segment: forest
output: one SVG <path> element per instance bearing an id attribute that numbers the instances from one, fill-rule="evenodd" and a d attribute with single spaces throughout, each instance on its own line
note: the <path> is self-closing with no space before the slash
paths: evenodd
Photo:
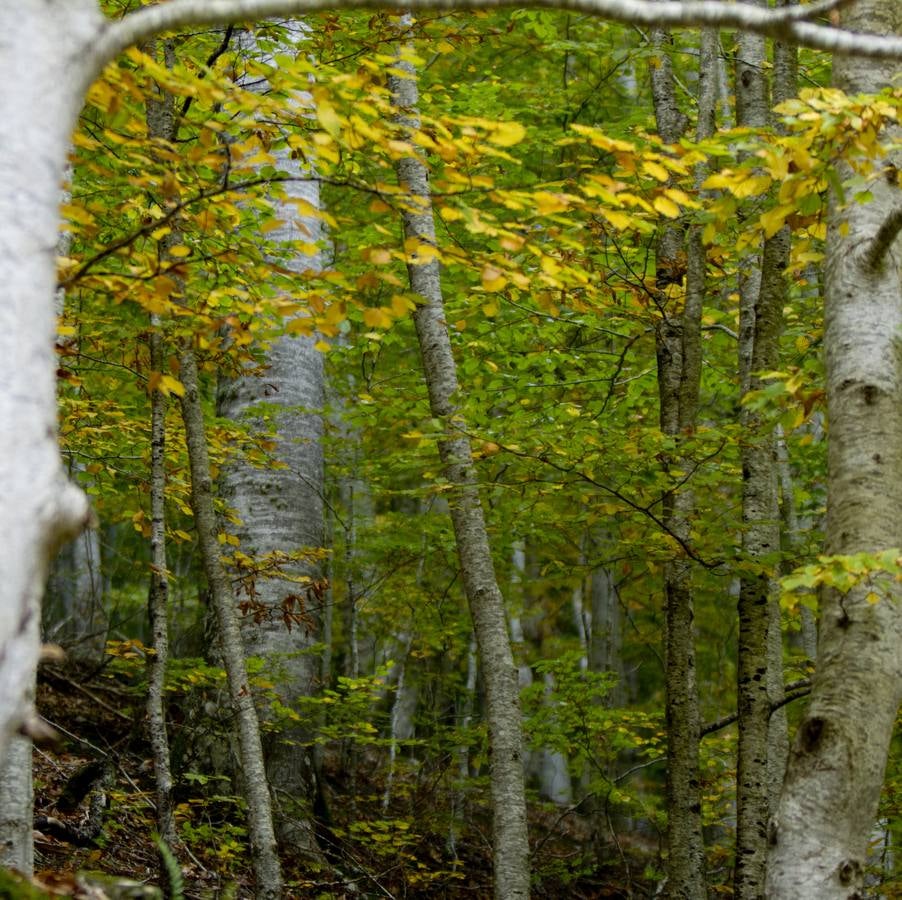
<path id="1" fill-rule="evenodd" d="M 398 10 L 370 0 L 9 0 L 0 11 L 0 56 L 16 79 L 0 102 L 8 133 L 0 149 L 0 496 L 0 527 L 7 538 L 0 585 L 0 897 L 128 898 L 491 897 L 830 900 L 902 896 L 902 286 L 902 5 L 896 0 L 818 0 L 809 4 L 568 0 L 523 5 L 417 0 Z"/>

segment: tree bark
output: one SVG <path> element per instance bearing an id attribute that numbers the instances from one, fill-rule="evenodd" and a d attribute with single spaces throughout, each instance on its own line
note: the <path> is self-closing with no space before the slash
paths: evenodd
<path id="1" fill-rule="evenodd" d="M 85 495 L 67 481 L 56 442 L 55 266 L 60 188 L 69 148 L 69 136 L 82 100 L 79 64 L 72 59 L 100 19 L 92 3 L 54 3 L 49 13 L 46 1 L 28 0 L 0 9 L 0 34 L 4 35 L 2 58 L 8 72 L 22 73 L 14 88 L 0 95 L 0 115 L 7 131 L 0 147 L 0 281 L 3 285 L 3 303 L 0 312 L 0 421 L 4 430 L 0 465 L 0 526 L 5 542 L 0 567 L 3 595 L 0 611 L 0 759 L 11 737 L 30 714 L 39 649 L 40 599 L 45 586 L 49 562 L 62 542 L 76 535 L 90 520 Z"/>
<path id="2" fill-rule="evenodd" d="M 249 834 L 258 900 L 278 900 L 282 895 L 280 866 L 276 842 L 258 718 L 247 674 L 245 655 L 232 587 L 220 556 L 218 538 L 218 525 L 213 499 L 213 487 L 207 447 L 196 360 L 193 349 L 187 346 L 180 355 L 180 377 L 185 390 L 180 400 L 190 467 L 192 505 L 203 567 L 212 599 L 233 710 L 236 718 L 248 819 Z"/>
<path id="3" fill-rule="evenodd" d="M 165 678 L 169 652 L 168 608 L 169 586 L 166 544 L 165 485 L 165 431 L 166 399 L 161 391 L 155 390 L 151 397 L 151 463 L 150 482 L 151 504 L 151 565 L 148 604 L 153 653 L 148 656 L 148 693 L 147 700 L 148 728 L 153 757 L 156 783 L 157 825 L 160 836 L 171 848 L 178 844 L 172 800 L 173 783 L 171 770 L 166 712 Z M 162 372 L 164 363 L 163 340 L 158 316 L 152 316 L 150 341 L 151 371 Z"/>
<path id="4" fill-rule="evenodd" d="M 890 741 L 902 693 L 902 586 L 890 578 L 840 594 L 833 589 L 822 592 L 818 659 L 809 706 L 796 733 L 778 809 L 771 826 L 767 894 L 773 900 L 796 898 L 844 900 L 862 896 L 867 841 L 876 812 Z M 874 553 L 902 545 L 899 510 L 902 505 L 902 353 L 898 344 L 902 326 L 902 244 L 902 195 L 896 175 L 902 161 L 897 150 L 893 158 L 874 161 L 878 171 L 870 178 L 871 202 L 842 204 L 834 196 L 829 213 L 826 282 L 826 352 L 829 431 L 828 468 L 827 552 L 831 554 Z M 853 58 L 834 61 L 834 85 L 848 93 L 875 92 L 892 83 L 895 67 Z M 899 35 L 902 31 L 902 7 L 894 0 L 862 0 L 842 15 L 845 27 Z M 874 589 L 880 596 L 876 603 L 867 595 Z"/>
<path id="5" fill-rule="evenodd" d="M 667 896 L 676 900 L 699 900 L 707 895 L 701 822 L 699 763 L 700 722 L 693 625 L 694 609 L 691 560 L 677 555 L 664 566 L 665 636 L 665 715 L 667 731 Z M 686 247 L 681 225 L 664 225 L 656 246 L 656 281 L 660 319 L 656 326 L 656 339 L 661 431 L 680 440 L 694 430 L 698 403 L 701 363 L 701 315 L 705 278 L 705 258 L 698 237 Z M 690 124 L 678 107 L 669 49 L 672 37 L 660 29 L 652 34 L 658 53 L 652 72 L 653 99 L 658 132 L 665 142 L 676 143 Z M 694 503 L 690 487 L 684 486 L 664 497 L 664 518 L 669 531 L 688 543 Z M 700 67 L 700 131 L 713 116 L 713 69 Z M 684 303 L 673 303 L 671 291 L 681 288 L 686 277 Z M 680 466 L 679 452 L 666 462 L 667 468 Z M 703 32 L 710 43 L 710 32 Z"/>
<path id="6" fill-rule="evenodd" d="M 456 368 L 444 313 L 439 264 L 435 258 L 423 263 L 413 254 L 407 266 L 411 288 L 421 299 L 414 314 L 432 415 L 443 422 L 444 436 L 438 447 L 446 479 L 453 488 L 449 504 L 465 590 L 473 620 L 486 694 L 486 706 L 491 754 L 491 783 L 493 818 L 494 893 L 497 900 L 518 900 L 529 896 L 529 867 L 521 717 L 517 676 L 506 623 L 504 600 L 497 583 L 468 440 L 454 396 L 458 388 Z M 405 239 L 431 246 L 436 244 L 427 168 L 420 158 L 408 155 L 397 162 L 398 181 L 408 192 L 403 220 Z M 416 72 L 412 64 L 401 57 L 392 67 L 405 75 L 390 74 L 388 79 L 401 128 L 413 130 L 419 126 Z"/>
<path id="7" fill-rule="evenodd" d="M 151 391 L 151 460 L 150 483 L 151 526 L 150 545 L 151 562 L 148 595 L 148 611 L 153 653 L 148 656 L 148 692 L 146 705 L 156 784 L 157 823 L 160 836 L 171 848 L 178 844 L 172 800 L 173 785 L 166 718 L 165 679 L 169 653 L 168 609 L 169 585 L 166 540 L 165 490 L 166 486 L 165 457 L 165 422 L 167 407 L 166 398 L 162 391 L 155 389 Z M 166 142 L 174 140 L 177 131 L 173 95 L 161 92 L 147 103 L 148 136 Z M 151 373 L 163 373 L 165 364 L 163 331 L 160 317 L 152 313 L 149 343 Z M 165 40 L 163 54 L 165 63 L 170 69 L 175 61 L 171 43 Z M 160 242 L 164 254 L 175 240 L 171 232 Z M 157 47 L 148 47 L 150 54 L 156 56 Z"/>
<path id="8" fill-rule="evenodd" d="M 273 465 L 261 467 L 239 457 L 224 467 L 220 483 L 221 495 L 240 521 L 228 527 L 239 539 L 242 552 L 265 564 L 267 554 L 286 551 L 296 556 L 273 571 L 261 571 L 248 586 L 249 595 L 238 599 L 259 604 L 261 616 L 245 615 L 240 622 L 246 655 L 266 660 L 281 703 L 290 708 L 299 698 L 313 695 L 319 683 L 319 657 L 309 650 L 321 637 L 322 551 L 324 541 L 322 419 L 324 396 L 323 354 L 315 348 L 315 337 L 285 333 L 263 350 L 261 366 L 239 377 L 219 380 L 218 414 L 246 424 L 252 431 L 274 432 Z M 282 726 L 267 748 L 267 769 L 273 791 L 279 838 L 320 861 L 309 806 L 315 790 L 315 774 L 306 743 L 310 736 L 309 724 L 291 728 Z M 290 148 L 274 144 L 270 149 L 275 168 L 297 180 L 281 183 L 270 200 L 280 225 L 266 237 L 284 248 L 287 256 L 278 263 L 298 281 L 322 268 L 319 252 L 303 256 L 295 244 L 314 244 L 320 239 L 320 220 L 313 215 L 300 216 L 291 201 L 298 198 L 319 207 L 319 188 L 307 164 L 292 158 Z M 307 36 L 307 25 L 297 22 L 281 26 L 281 52 L 298 53 Z M 243 50 L 259 63 L 274 64 L 247 32 L 238 39 Z M 286 100 L 289 115 L 302 115 L 313 103 L 309 94 L 298 92 Z M 270 90 L 269 82 L 255 75 L 251 89 L 262 94 Z M 287 627 L 281 612 L 286 609 L 298 617 L 294 625 Z"/>
<path id="9" fill-rule="evenodd" d="M 738 738 L 736 855 L 734 889 L 738 900 L 757 900 L 764 897 L 769 812 L 783 774 L 788 739 L 784 710 L 771 711 L 783 696 L 783 656 L 781 622 L 773 557 L 780 549 L 776 448 L 773 430 L 762 414 L 745 407 L 740 415 L 745 434 L 741 450 L 742 474 L 742 548 L 744 558 L 758 569 L 740 574 L 737 682 Z M 741 396 L 764 387 L 759 373 L 777 369 L 779 361 L 779 342 L 786 291 L 783 273 L 788 263 L 790 235 L 786 227 L 765 242 L 761 253 L 747 257 L 740 271 L 739 375 Z M 744 33 L 737 38 L 736 83 L 737 124 L 741 127 L 763 128 L 770 119 L 765 39 Z M 780 88 L 784 94 L 792 87 L 782 82 Z M 785 77 L 786 59 L 780 63 Z"/>

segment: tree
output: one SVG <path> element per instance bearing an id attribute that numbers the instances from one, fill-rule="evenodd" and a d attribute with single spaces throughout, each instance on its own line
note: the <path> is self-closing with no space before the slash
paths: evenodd
<path id="1" fill-rule="evenodd" d="M 220 478 L 220 493 L 235 518 L 226 529 L 239 538 L 244 568 L 237 570 L 246 591 L 236 599 L 247 606 L 241 625 L 246 654 L 266 660 L 281 703 L 287 708 L 314 692 L 319 674 L 316 656 L 309 649 L 320 639 L 320 560 L 323 543 L 323 358 L 315 336 L 291 329 L 259 351 L 260 360 L 247 366 L 244 373 L 220 379 L 217 401 L 219 413 L 258 433 L 272 433 L 275 446 L 265 466 L 238 457 L 229 462 Z M 286 122 L 274 124 L 272 163 L 291 180 L 274 186 L 273 213 L 280 226 L 267 236 L 287 258 L 274 261 L 272 290 L 297 295 L 301 281 L 321 268 L 320 252 L 319 187 L 308 167 L 281 139 L 280 131 L 292 131 L 308 112 L 310 95 L 298 94 L 286 98 Z M 274 796 L 281 840 L 317 853 L 305 800 L 313 795 L 315 778 L 304 742 L 310 727 L 300 722 L 293 729 L 284 729 L 267 752 L 267 770 Z M 270 94 L 272 88 L 259 69 L 272 66 L 274 53 L 302 53 L 308 30 L 302 22 L 283 23 L 274 34 L 243 34 L 238 41 L 248 63 L 240 81 L 248 90 Z M 303 216 L 291 203 L 299 201 L 315 212 Z M 274 44 L 272 50 L 261 49 L 261 39 Z M 304 327 L 304 319 L 297 317 L 292 324 Z"/>
<path id="2" fill-rule="evenodd" d="M 459 383 L 444 310 L 439 263 L 434 254 L 436 239 L 428 172 L 419 156 L 403 156 L 397 164 L 398 180 L 405 190 L 407 207 L 403 213 L 405 244 L 410 255 L 408 270 L 411 288 L 421 298 L 414 315 L 431 412 L 443 424 L 439 452 L 447 480 L 453 489 L 449 503 L 457 548 L 486 687 L 488 725 L 490 733 L 495 898 L 515 900 L 529 896 L 528 840 L 523 762 L 523 743 L 517 670 L 513 660 L 503 598 L 495 574 L 483 510 L 475 480 L 472 450 L 456 398 Z M 389 84 L 402 130 L 412 132 L 419 127 L 418 93 L 415 68 L 402 54 L 394 67 L 404 74 L 390 74 Z"/>
<path id="3" fill-rule="evenodd" d="M 878 575 L 850 588 L 822 587 L 818 659 L 810 703 L 795 735 L 780 801 L 769 832 L 768 897 L 816 897 L 828 900 L 861 896 L 867 836 L 875 816 L 891 736 L 902 694 L 902 621 L 899 581 Z M 873 199 L 862 204 L 834 194 L 831 202 L 826 271 L 826 344 L 829 445 L 827 552 L 835 557 L 897 555 L 902 542 L 897 511 L 902 500 L 902 364 L 898 344 L 902 320 L 902 242 L 902 192 L 897 175 L 900 161 L 897 156 L 877 162 L 865 177 Z M 849 56 L 834 62 L 834 84 L 848 93 L 876 92 L 893 81 L 893 66 Z M 867 27 L 885 34 L 902 34 L 902 9 L 891 0 L 864 0 L 844 13 L 844 24 L 852 30 Z M 851 170 L 844 164 L 841 174 L 849 178 Z"/>
<path id="4" fill-rule="evenodd" d="M 86 88 L 101 66 L 120 50 L 161 30 L 198 22 L 220 22 L 234 18 L 297 13 L 333 5 L 322 0 L 306 3 L 270 0 L 172 0 L 131 13 L 114 22 L 103 17 L 92 0 L 23 0 L 0 11 L 0 24 L 7 39 L 1 54 L 9 72 L 28 71 L 30 77 L 0 99 L 0 112 L 10 135 L 0 151 L 0 218 L 4 233 L 0 272 L 8 295 L 0 338 L 0 416 L 15 452 L 5 452 L 0 470 L 4 530 L 9 540 L 0 569 L 5 600 L 0 606 L 0 730 L 3 746 L 29 715 L 29 692 L 38 653 L 38 635 L 34 623 L 48 561 L 58 543 L 87 523 L 88 511 L 84 498 L 64 478 L 54 438 L 54 360 L 52 355 L 54 274 L 52 254 L 58 220 L 58 195 L 72 128 Z M 861 35 L 804 21 L 813 9 L 771 11 L 738 4 L 646 3 L 639 0 L 563 0 L 554 6 L 578 9 L 626 21 L 671 26 L 693 24 L 738 27 L 829 50 L 859 51 L 883 58 L 900 58 L 900 38 Z M 887 196 L 872 209 L 843 214 L 854 227 L 857 217 L 884 212 L 857 273 L 868 277 L 867 290 L 885 288 L 890 250 L 900 218 L 895 209 L 897 187 L 880 185 Z M 836 665 L 827 652 L 812 708 L 825 713 L 807 717 L 800 750 L 824 743 L 826 712 L 836 708 L 843 688 L 857 682 L 846 676 L 846 660 L 838 651 Z M 831 516 L 850 515 L 862 507 L 846 503 L 842 491 L 847 449 L 858 444 L 844 445 L 842 416 L 857 424 L 841 397 L 851 393 L 847 379 L 835 376 L 833 460 L 838 493 Z M 889 525 L 871 541 L 879 516 L 860 521 L 835 520 L 834 552 L 844 556 L 851 547 L 886 548 Z M 827 609 L 834 621 L 825 625 L 825 648 L 836 647 L 849 617 L 847 601 L 834 594 Z M 780 810 L 786 821 L 786 835 L 776 835 L 784 860 L 796 855 L 803 836 L 794 832 L 787 798 Z M 861 618 L 868 621 L 881 618 L 877 644 L 900 627 L 889 600 Z M 846 85 L 870 87 L 878 82 L 876 65 L 848 64 Z M 846 307 L 832 302 L 841 295 L 840 279 L 832 283 L 831 335 L 860 333 L 845 328 Z M 865 13 L 892 15 L 892 4 L 861 3 L 862 16 L 848 19 L 852 26 L 869 22 Z M 879 380 L 858 392 L 868 409 L 881 397 Z M 798 796 L 792 778 L 810 777 L 813 767 L 800 774 L 799 765 L 790 773 L 786 798 Z M 893 650 L 882 655 L 892 679 L 898 674 Z M 855 354 L 832 353 L 839 374 Z M 833 234 L 832 253 L 846 251 L 838 228 Z M 896 428 L 891 414 L 880 419 L 886 429 Z M 878 780 L 873 764 L 867 771 L 869 784 Z M 834 5 L 829 3 L 812 7 L 820 13 Z M 856 649 L 853 664 L 867 657 Z M 835 265 L 856 259 L 842 256 Z M 880 489 L 878 499 L 893 494 Z M 882 265 L 883 281 L 875 278 Z"/>
<path id="5" fill-rule="evenodd" d="M 700 721 L 694 628 L 693 563 L 679 548 L 676 557 L 665 565 L 664 582 L 665 632 L 665 711 L 668 733 L 667 804 L 668 812 L 668 896 L 680 900 L 706 895 L 704 850 L 702 834 L 699 767 L 699 737 Z M 662 228 L 655 247 L 655 271 L 656 303 L 661 314 L 655 330 L 661 432 L 674 440 L 678 452 L 665 459 L 665 467 L 686 465 L 688 460 L 682 459 L 678 447 L 696 428 L 701 372 L 701 319 L 706 279 L 704 249 L 697 239 L 686 247 L 682 227 L 668 221 Z M 678 106 L 671 58 L 667 53 L 670 34 L 657 29 L 653 39 L 662 56 L 652 61 L 652 88 L 657 128 L 664 142 L 677 144 L 690 123 Z M 679 486 L 667 492 L 663 509 L 667 526 L 684 541 L 690 540 L 693 499 L 689 486 Z M 714 109 L 710 78 L 700 78 L 698 138 L 709 138 Z M 709 66 L 713 55 L 710 47 L 711 31 L 704 31 L 708 44 L 702 51 Z"/>

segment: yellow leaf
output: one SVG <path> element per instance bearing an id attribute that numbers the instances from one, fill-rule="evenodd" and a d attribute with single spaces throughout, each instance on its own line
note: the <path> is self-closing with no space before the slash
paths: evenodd
<path id="1" fill-rule="evenodd" d="M 185 393 L 184 385 L 177 379 L 169 375 L 163 374 L 160 379 L 160 383 L 159 387 L 162 393 L 167 395 L 174 394 L 179 397 L 183 397 Z"/>
<path id="2" fill-rule="evenodd" d="M 560 212 L 567 209 L 569 205 L 569 201 L 566 195 L 541 191 L 534 194 L 535 204 L 535 208 L 540 215 L 546 215 Z"/>
<path id="3" fill-rule="evenodd" d="M 510 121 L 499 123 L 493 127 L 491 131 L 487 136 L 488 141 L 499 146 L 507 147 L 512 146 L 522 141 L 526 133 L 525 128 L 517 122 Z"/>
<path id="4" fill-rule="evenodd" d="M 415 309 L 415 304 L 409 298 L 399 294 L 392 295 L 391 303 L 392 313 L 397 319 L 403 316 L 408 312 Z"/>
<path id="5" fill-rule="evenodd" d="M 168 248 L 167 254 L 174 258 L 187 258 L 191 253 L 191 248 L 183 244 L 179 244 Z"/>
<path id="6" fill-rule="evenodd" d="M 326 353 L 330 351 L 331 345 L 327 342 L 321 339 L 315 343 L 314 348 L 318 351 L 322 353 Z"/>
<path id="7" fill-rule="evenodd" d="M 378 265 L 390 263 L 391 257 L 390 252 L 386 249 L 376 248 L 378 249 L 372 249 L 367 253 L 369 261 Z"/>
<path id="8" fill-rule="evenodd" d="M 759 222 L 767 239 L 773 236 L 784 226 L 787 217 L 794 211 L 794 205 L 784 204 L 776 207 L 761 214 Z"/>
<path id="9" fill-rule="evenodd" d="M 663 195 L 658 195 L 652 202 L 653 207 L 661 214 L 669 218 L 678 218 L 681 212 L 679 206 L 669 198 Z"/>
<path id="10" fill-rule="evenodd" d="M 421 265 L 425 264 L 434 260 L 440 258 L 440 253 L 434 245 L 416 238 L 409 238 L 405 240 L 404 248 L 408 256 L 408 262 Z"/>
<path id="11" fill-rule="evenodd" d="M 733 185 L 731 189 L 732 193 L 739 199 L 755 196 L 763 193 L 769 189 L 772 183 L 771 177 L 767 175 L 759 175 L 744 178 Z"/>
<path id="12" fill-rule="evenodd" d="M 339 136 L 341 129 L 341 121 L 333 106 L 327 101 L 323 99 L 319 99 L 316 105 L 316 113 L 318 121 L 324 130 L 330 135 L 335 138 Z"/>
<path id="13" fill-rule="evenodd" d="M 363 312 L 364 323 L 371 328 L 387 328 L 391 326 L 392 321 L 390 316 L 386 314 L 385 310 L 381 308 L 365 308 Z"/>
<path id="14" fill-rule="evenodd" d="M 706 190 L 719 189 L 726 189 L 731 190 L 737 179 L 735 173 L 728 169 L 715 173 L 711 175 L 702 183 L 701 188 Z"/>
<path id="15" fill-rule="evenodd" d="M 286 334 L 302 335 L 309 336 L 313 330 L 313 324 L 312 320 L 306 317 L 297 316 L 286 323 L 285 330 Z"/>
<path id="16" fill-rule="evenodd" d="M 496 268 L 490 265 L 486 265 L 483 270 L 482 275 L 482 285 L 483 289 L 490 292 L 494 292 L 502 290 L 507 283 L 507 280 L 502 272 Z"/>
<path id="17" fill-rule="evenodd" d="M 625 213 L 619 211 L 603 208 L 600 210 L 603 217 L 618 230 L 626 230 L 632 227 L 634 223 L 632 217 Z"/>
<path id="18" fill-rule="evenodd" d="M 669 173 L 663 166 L 656 162 L 650 161 L 644 161 L 641 167 L 644 172 L 659 181 L 664 182 L 668 181 L 669 177 Z"/>

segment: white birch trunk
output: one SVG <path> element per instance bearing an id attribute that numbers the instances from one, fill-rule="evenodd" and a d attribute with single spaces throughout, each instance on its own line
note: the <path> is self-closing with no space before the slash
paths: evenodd
<path id="1" fill-rule="evenodd" d="M 4 451 L 0 460 L 0 527 L 5 543 L 0 565 L 3 599 L 0 609 L 0 758 L 12 734 L 29 715 L 39 648 L 40 599 L 46 580 L 49 561 L 61 542 L 75 535 L 89 520 L 86 497 L 68 482 L 57 451 L 54 342 L 55 332 L 55 254 L 57 243 L 59 197 L 71 133 L 80 105 L 85 76 L 74 58 L 100 20 L 93 2 L 25 0 L 0 7 L 0 33 L 4 36 L 1 50 L 5 71 L 17 74 L 15 86 L 0 93 L 0 119 L 4 124 L 4 138 L 0 145 L 0 272 L 4 300 L 0 308 L 0 419 Z"/>
<path id="2" fill-rule="evenodd" d="M 847 900 L 862 896 L 868 835 L 873 827 L 891 737 L 902 693 L 902 586 L 888 578 L 878 585 L 879 602 L 868 602 L 869 584 L 843 594 L 823 591 L 817 666 L 809 706 L 795 736 L 778 810 L 771 826 L 767 896 L 773 900 Z M 898 150 L 895 158 L 874 161 L 883 169 L 870 180 L 871 202 L 842 205 L 833 198 L 828 229 L 825 338 L 829 421 L 827 547 L 829 554 L 873 553 L 902 546 L 902 351 L 898 342 L 902 329 L 902 193 L 896 175 L 902 163 Z M 898 67 L 851 58 L 834 62 L 834 84 L 849 93 L 874 92 L 892 83 Z M 889 34 L 902 34 L 902 6 L 895 0 L 861 0 L 842 15 L 846 26 Z"/>

